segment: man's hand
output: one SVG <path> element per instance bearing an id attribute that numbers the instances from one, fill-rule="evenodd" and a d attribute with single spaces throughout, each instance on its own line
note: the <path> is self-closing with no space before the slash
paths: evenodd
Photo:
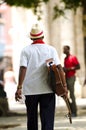
<path id="1" fill-rule="evenodd" d="M 21 95 L 22 93 L 21 89 L 17 89 L 16 93 L 15 94 L 15 100 L 18 101 L 23 98 L 22 97 Z"/>

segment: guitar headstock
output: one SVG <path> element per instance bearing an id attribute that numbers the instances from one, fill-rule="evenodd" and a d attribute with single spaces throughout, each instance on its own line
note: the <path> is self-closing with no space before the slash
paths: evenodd
<path id="1" fill-rule="evenodd" d="M 53 58 L 49 58 L 51 59 L 47 59 L 46 62 L 46 63 L 48 67 L 52 65 L 54 65 L 54 61 Z"/>

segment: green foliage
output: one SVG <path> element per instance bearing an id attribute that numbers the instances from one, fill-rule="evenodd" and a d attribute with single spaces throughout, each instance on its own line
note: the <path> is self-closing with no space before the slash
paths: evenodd
<path id="1" fill-rule="evenodd" d="M 59 1 L 65 5 L 62 7 L 60 7 L 57 5 L 54 6 L 54 14 L 53 19 L 55 19 L 60 16 L 65 16 L 65 10 L 68 9 L 76 11 L 75 12 L 75 14 L 78 7 L 83 7 L 83 12 L 86 12 L 86 0 L 61 0 Z"/>
<path id="2" fill-rule="evenodd" d="M 81 6 L 82 2 L 81 0 L 62 0 L 60 1 L 65 3 L 65 9 L 72 9 L 76 10 L 77 7 Z"/>
<path id="3" fill-rule="evenodd" d="M 83 10 L 86 10 L 86 0 L 60 0 L 63 4 L 64 2 L 64 8 L 59 8 L 58 5 L 55 5 L 54 10 L 54 16 L 53 17 L 54 19 L 58 17 L 59 16 L 64 15 L 64 11 L 67 9 L 73 9 L 76 13 L 77 8 L 80 6 L 81 6 L 85 9 Z M 45 2 L 46 3 L 50 1 L 48 0 L 5 0 L 6 3 L 11 6 L 19 6 L 27 8 L 32 8 L 35 14 L 37 15 L 37 7 L 39 7 L 41 2 Z"/>
<path id="4" fill-rule="evenodd" d="M 22 7 L 27 8 L 31 8 L 33 11 L 36 16 L 38 13 L 38 9 L 36 8 L 40 7 L 40 3 L 43 2 L 47 3 L 49 0 L 5 0 L 6 3 L 11 6 Z M 38 20 L 42 19 L 40 18 L 42 17 L 38 16 Z M 40 10 L 40 12 L 41 12 L 41 11 Z"/>
<path id="5" fill-rule="evenodd" d="M 5 0 L 6 3 L 11 6 L 20 6 L 28 8 L 32 7 L 34 4 L 34 2 L 35 0 Z M 35 4 L 36 3 L 40 0 L 36 0 Z"/>
<path id="6" fill-rule="evenodd" d="M 27 8 L 31 8 L 36 6 L 41 2 L 45 2 L 46 3 L 50 1 L 48 0 L 5 0 L 5 2 L 9 5 L 14 6 L 12 5 L 18 6 L 22 6 Z M 72 8 L 75 9 L 79 6 L 84 5 L 82 6 L 86 6 L 86 0 L 59 0 L 64 3 L 65 3 L 65 8 L 70 9 Z"/>
<path id="7" fill-rule="evenodd" d="M 28 8 L 30 8 L 38 6 L 38 5 L 41 1 L 48 2 L 50 0 L 5 0 L 6 3 L 11 6 L 20 6 Z"/>
<path id="8" fill-rule="evenodd" d="M 63 9 L 59 9 L 58 5 L 55 5 L 54 8 L 54 12 L 53 19 L 55 19 L 60 16 L 64 16 L 64 10 Z"/>

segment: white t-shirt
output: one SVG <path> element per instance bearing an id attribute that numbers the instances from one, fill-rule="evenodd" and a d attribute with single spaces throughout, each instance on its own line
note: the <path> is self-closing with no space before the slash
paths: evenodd
<path id="1" fill-rule="evenodd" d="M 47 81 L 48 76 L 48 72 L 46 64 L 46 60 L 50 58 L 53 58 L 56 65 L 60 64 L 60 60 L 59 60 L 57 52 L 55 48 L 49 45 L 45 44 L 31 44 L 33 45 L 29 45 L 25 47 L 22 51 L 20 59 L 20 66 L 24 66 L 28 68 L 27 69 L 25 77 L 23 84 L 23 94 L 26 95 L 34 95 L 39 94 L 52 93 L 52 91 L 49 87 Z"/>

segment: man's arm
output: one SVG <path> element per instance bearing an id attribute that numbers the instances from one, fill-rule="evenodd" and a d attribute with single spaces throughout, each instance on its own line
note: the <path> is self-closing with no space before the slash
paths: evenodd
<path id="1" fill-rule="evenodd" d="M 77 64 L 76 66 L 68 68 L 63 67 L 64 72 L 67 72 L 73 70 L 79 70 L 80 68 L 80 64 Z"/>
<path id="2" fill-rule="evenodd" d="M 23 98 L 21 96 L 21 92 L 22 86 L 25 76 L 27 68 L 23 66 L 21 66 L 19 70 L 19 74 L 18 83 L 17 90 L 15 94 L 15 100 L 18 101 L 19 101 L 19 99 Z"/>
<path id="3" fill-rule="evenodd" d="M 78 64 L 74 67 L 71 67 L 70 70 L 76 70 L 80 69 L 80 64 Z"/>
<path id="4" fill-rule="evenodd" d="M 26 70 L 27 68 L 23 66 L 21 66 L 19 72 L 19 73 L 18 86 L 22 86 L 22 84 L 24 80 L 26 72 Z"/>

